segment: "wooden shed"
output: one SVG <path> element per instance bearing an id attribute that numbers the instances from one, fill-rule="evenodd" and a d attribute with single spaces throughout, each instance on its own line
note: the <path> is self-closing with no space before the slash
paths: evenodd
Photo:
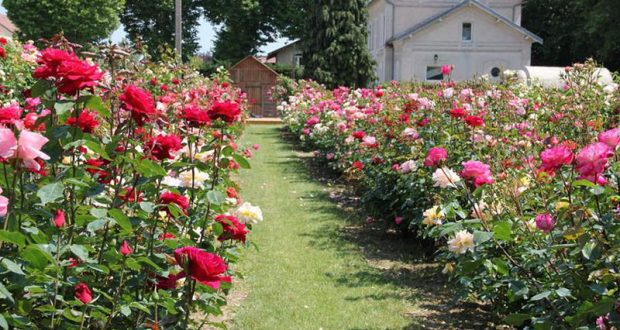
<path id="1" fill-rule="evenodd" d="M 252 56 L 248 56 L 233 66 L 230 70 L 231 77 L 235 83 L 242 91 L 246 92 L 250 103 L 251 116 L 256 118 L 269 117 L 278 117 L 276 105 L 272 100 L 269 93 L 276 84 L 278 74 L 273 70 L 261 62 L 256 58 Z"/>

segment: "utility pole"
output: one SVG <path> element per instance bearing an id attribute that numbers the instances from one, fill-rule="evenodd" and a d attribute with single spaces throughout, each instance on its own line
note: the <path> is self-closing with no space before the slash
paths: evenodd
<path id="1" fill-rule="evenodd" d="M 180 62 L 182 61 L 182 0 L 175 0 L 175 52 L 177 57 L 177 61 Z"/>

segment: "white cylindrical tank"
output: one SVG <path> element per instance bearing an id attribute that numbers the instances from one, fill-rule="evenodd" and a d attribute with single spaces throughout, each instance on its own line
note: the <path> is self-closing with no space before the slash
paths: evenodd
<path id="1" fill-rule="evenodd" d="M 530 85 L 535 84 L 539 84 L 547 88 L 563 88 L 563 82 L 561 77 L 564 72 L 565 68 L 561 67 L 530 66 L 525 66 L 524 70 L 519 70 L 518 73 L 519 80 Z M 596 81 L 603 86 L 607 86 L 614 83 L 611 72 L 605 68 L 597 68 L 595 74 L 597 77 Z"/>

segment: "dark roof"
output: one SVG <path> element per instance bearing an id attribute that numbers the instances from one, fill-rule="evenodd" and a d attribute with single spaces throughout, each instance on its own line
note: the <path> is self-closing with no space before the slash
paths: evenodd
<path id="1" fill-rule="evenodd" d="M 461 9 L 467 6 L 473 5 L 492 16 L 496 17 L 500 21 L 501 21 L 510 27 L 531 38 L 534 42 L 543 43 L 543 39 L 521 26 L 513 22 L 489 7 L 481 3 L 477 0 L 465 0 L 459 4 L 443 12 L 429 18 L 415 25 L 409 29 L 391 38 L 387 41 L 388 45 L 409 35 L 414 34 L 428 27 L 433 23 L 440 20 Z"/>
<path id="2" fill-rule="evenodd" d="M 275 50 L 271 51 L 273 52 L 268 53 L 267 58 L 270 58 L 274 56 L 281 51 L 285 49 L 293 46 L 300 42 L 300 40 L 296 40 L 292 42 Z"/>

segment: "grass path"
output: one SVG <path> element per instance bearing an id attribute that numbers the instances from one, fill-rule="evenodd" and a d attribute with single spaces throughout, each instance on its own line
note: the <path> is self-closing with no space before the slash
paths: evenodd
<path id="1" fill-rule="evenodd" d="M 417 322 L 411 318 L 413 289 L 389 279 L 381 270 L 371 266 L 361 250 L 355 243 L 342 237 L 342 233 L 351 222 L 329 197 L 324 185 L 312 179 L 290 144 L 280 139 L 280 129 L 275 126 L 249 126 L 242 141 L 244 145 L 260 144 L 261 148 L 252 160 L 253 170 L 241 173 L 240 178 L 243 199 L 262 208 L 265 220 L 256 226 L 250 238 L 259 248 L 246 251 L 237 267 L 246 276 L 241 285 L 247 296 L 235 311 L 233 329 L 391 329 L 418 328 Z"/>

